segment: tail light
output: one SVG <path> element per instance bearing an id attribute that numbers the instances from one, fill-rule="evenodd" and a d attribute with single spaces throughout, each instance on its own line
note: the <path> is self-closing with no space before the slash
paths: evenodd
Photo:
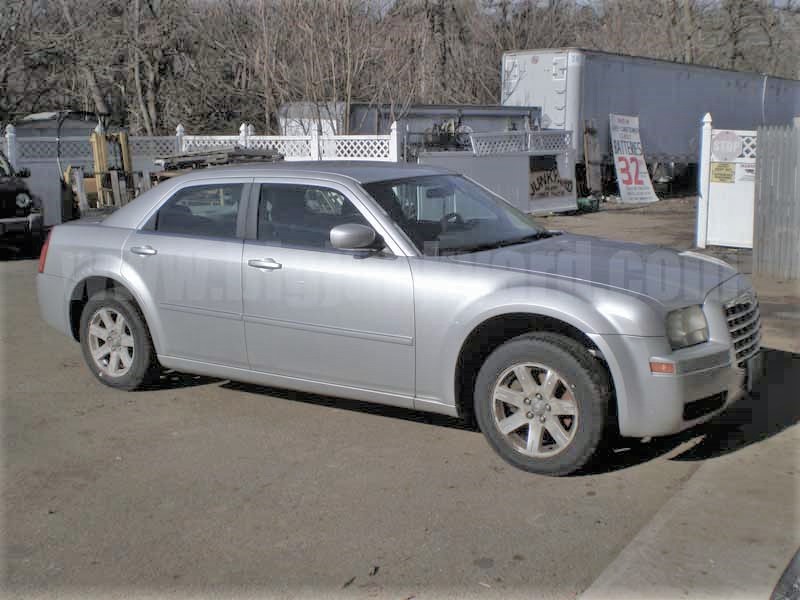
<path id="1" fill-rule="evenodd" d="M 46 259 L 49 246 L 50 238 L 52 234 L 52 228 L 48 233 L 47 237 L 41 249 L 38 266 L 38 272 L 43 274 L 45 267 Z"/>

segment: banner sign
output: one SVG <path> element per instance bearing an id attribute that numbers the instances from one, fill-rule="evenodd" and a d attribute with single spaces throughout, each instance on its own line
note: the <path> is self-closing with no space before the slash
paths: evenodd
<path id="1" fill-rule="evenodd" d="M 617 179 L 622 203 L 649 203 L 658 201 L 651 182 L 644 156 L 639 131 L 639 116 L 627 116 L 610 114 L 610 131 Z"/>

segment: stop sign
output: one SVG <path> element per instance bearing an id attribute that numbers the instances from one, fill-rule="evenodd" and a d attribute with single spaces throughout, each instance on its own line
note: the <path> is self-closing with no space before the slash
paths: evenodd
<path id="1" fill-rule="evenodd" d="M 735 160 L 742 153 L 743 147 L 741 139 L 734 131 L 724 130 L 715 134 L 712 140 L 711 151 L 713 161 L 722 162 L 729 162 Z"/>

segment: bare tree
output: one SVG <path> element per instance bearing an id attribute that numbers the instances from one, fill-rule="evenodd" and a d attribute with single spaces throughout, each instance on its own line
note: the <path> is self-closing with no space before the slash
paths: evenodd
<path id="1" fill-rule="evenodd" d="M 360 125 L 349 121 L 353 102 L 388 103 L 398 115 L 411 103 L 495 103 L 499 101 L 501 53 L 516 49 L 574 46 L 792 77 L 800 75 L 796 57 L 800 50 L 800 0 L 481 0 L 63 0 L 7 0 L 0 5 L 0 120 L 24 112 L 68 108 L 89 109 L 112 114 L 112 120 L 136 133 L 152 135 L 171 133 L 178 122 L 205 131 L 229 131 L 245 119 L 268 131 L 278 131 L 278 109 L 287 102 L 306 101 L 324 117 L 348 131 Z"/>

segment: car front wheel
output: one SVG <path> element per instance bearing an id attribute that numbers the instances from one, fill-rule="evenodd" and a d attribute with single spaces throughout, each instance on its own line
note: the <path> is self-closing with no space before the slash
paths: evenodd
<path id="1" fill-rule="evenodd" d="M 583 467 L 594 454 L 600 443 L 606 425 L 610 395 L 610 385 L 604 366 L 579 343 L 568 337 L 552 333 L 530 333 L 515 338 L 498 347 L 487 359 L 478 374 L 475 390 L 475 413 L 480 427 L 490 444 L 504 460 L 517 467 L 531 472 L 552 475 L 566 475 Z"/>

